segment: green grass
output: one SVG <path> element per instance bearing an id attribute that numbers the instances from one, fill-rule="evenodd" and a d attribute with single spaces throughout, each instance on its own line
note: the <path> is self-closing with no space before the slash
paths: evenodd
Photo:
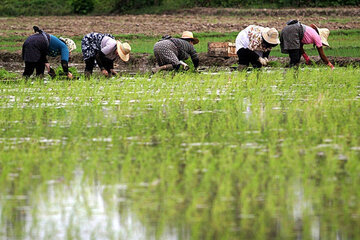
<path id="1" fill-rule="evenodd" d="M 360 181 L 360 98 L 360 68 L 336 68 L 333 72 L 326 67 L 314 68 L 306 67 L 297 71 L 293 69 L 266 71 L 205 73 L 201 74 L 189 73 L 126 76 L 110 79 L 94 77 L 89 80 L 65 81 L 59 80 L 45 81 L 37 79 L 10 81 L 1 84 L 0 111 L 0 195 L 1 229 L 8 229 L 0 235 L 8 239 L 20 239 L 30 236 L 35 239 L 45 236 L 72 239 L 156 239 L 298 239 L 312 239 L 315 233 L 325 239 L 360 239 L 360 230 L 354 226 L 360 225 L 360 198 L 358 188 Z"/>
<path id="2" fill-rule="evenodd" d="M 325 53 L 327 56 L 346 57 L 360 57 L 360 30 L 354 29 L 356 30 L 336 30 L 332 31 L 328 40 L 331 48 L 325 48 Z M 133 34 L 131 35 L 115 35 L 116 38 L 130 43 L 133 53 L 153 53 L 153 46 L 162 36 L 148 36 L 141 34 Z M 209 33 L 195 33 L 195 36 L 201 41 L 195 47 L 198 52 L 207 52 L 207 46 L 208 42 L 220 42 L 229 41 L 234 42 L 238 33 L 239 32 L 225 33 L 207 32 Z M 21 51 L 22 42 L 26 39 L 19 37 L 0 37 L 0 50 L 15 51 Z M 317 56 L 318 54 L 316 49 L 309 45 L 305 45 L 306 52 L 311 56 Z M 83 36 L 72 37 L 77 46 L 76 52 L 81 52 L 81 40 Z M 273 49 L 271 56 L 287 56 L 280 52 L 280 47 L 278 46 Z M 174 37 L 180 37 L 180 35 L 174 35 Z"/>

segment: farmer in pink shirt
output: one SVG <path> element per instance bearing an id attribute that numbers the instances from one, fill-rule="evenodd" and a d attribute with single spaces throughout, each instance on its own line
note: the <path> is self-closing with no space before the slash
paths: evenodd
<path id="1" fill-rule="evenodd" d="M 311 64 L 310 59 L 303 49 L 303 44 L 314 44 L 317 48 L 319 55 L 325 64 L 334 69 L 334 67 L 325 55 L 324 53 L 323 46 L 329 46 L 327 39 L 329 35 L 330 31 L 326 28 L 318 28 L 316 25 L 312 24 L 309 26 L 302 24 L 296 20 L 290 20 L 284 28 L 281 33 L 280 39 L 281 43 L 280 44 L 282 53 L 288 53 L 290 58 L 290 66 L 294 66 L 299 64 L 301 56 L 302 55 L 306 61 L 306 64 Z"/>

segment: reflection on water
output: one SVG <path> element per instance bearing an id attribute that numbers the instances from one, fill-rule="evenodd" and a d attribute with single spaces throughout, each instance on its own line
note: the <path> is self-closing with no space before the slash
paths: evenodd
<path id="1" fill-rule="evenodd" d="M 93 184 L 88 184 L 83 181 L 83 175 L 81 171 L 76 171 L 74 180 L 68 184 L 65 184 L 60 180 L 47 181 L 47 188 L 40 188 L 29 194 L 29 196 L 7 196 L 0 202 L 9 201 L 17 201 L 22 202 L 16 208 L 16 212 L 17 222 L 6 222 L 0 221 L 0 236 L 6 236 L 6 239 L 35 239 L 39 240 L 46 239 L 126 239 L 132 240 L 147 239 L 179 239 L 179 235 L 178 231 L 184 231 L 180 234 L 186 239 L 189 239 L 184 229 L 166 228 L 159 237 L 155 230 L 145 226 L 132 211 L 129 206 L 131 203 L 126 197 L 127 186 L 123 185 L 105 186 Z M 14 228 L 13 224 L 19 226 L 24 229 L 18 232 L 13 232 Z M 4 211 L 2 203 L 0 206 L 0 215 Z"/>
<path id="2" fill-rule="evenodd" d="M 262 73 L 235 74 L 229 73 L 188 75 L 191 79 L 161 78 L 157 75 L 141 77 L 124 77 L 81 82 L 53 81 L 4 84 L 0 91 L 0 190 L 0 239 L 231 239 L 357 239 L 360 235 L 354 227 L 360 224 L 359 195 L 356 190 L 359 182 L 359 100 L 359 87 L 355 89 L 356 79 L 345 83 L 332 79 L 328 82 L 318 76 L 297 78 L 282 72 L 269 72 L 272 76 L 261 80 Z M 339 91 L 347 87 L 347 91 Z"/>

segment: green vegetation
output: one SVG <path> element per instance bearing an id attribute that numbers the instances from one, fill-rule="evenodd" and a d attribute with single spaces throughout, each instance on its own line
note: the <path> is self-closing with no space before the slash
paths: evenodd
<path id="1" fill-rule="evenodd" d="M 360 68 L 337 68 L 333 71 L 325 67 L 315 69 L 306 67 L 298 71 L 294 69 L 227 73 L 187 73 L 126 76 L 110 79 L 101 78 L 81 79 L 77 81 L 48 81 L 36 80 L 1 83 L 0 112 L 0 213 L 1 239 L 43 238 L 96 239 L 310 239 L 317 235 L 325 239 L 359 239 L 360 211 L 360 192 L 356 190 L 360 182 L 360 98 Z"/>
<path id="2" fill-rule="evenodd" d="M 332 48 L 326 48 L 324 53 L 328 56 L 355 57 L 360 56 L 360 34 L 360 30 L 356 29 L 352 30 L 335 30 L 330 33 L 329 42 Z M 153 46 L 162 36 L 148 36 L 141 34 L 135 34 L 127 35 L 123 34 L 114 36 L 122 41 L 127 41 L 131 44 L 133 53 L 153 53 Z M 208 42 L 222 42 L 226 41 L 235 42 L 238 32 L 224 33 L 208 32 L 210 33 L 193 33 L 200 39 L 200 43 L 194 47 L 199 52 L 207 52 L 207 46 Z M 17 36 L 12 36 L 8 37 L 0 37 L 0 50 L 15 51 L 20 51 L 23 43 L 26 38 Z M 318 54 L 316 49 L 309 45 L 304 46 L 309 55 L 317 56 Z M 75 51 L 81 53 L 81 42 L 82 36 L 72 37 L 78 47 Z M 280 52 L 280 47 L 278 46 L 273 49 L 271 56 L 286 56 Z M 174 35 L 174 37 L 180 37 L 180 35 Z"/>
<path id="3" fill-rule="evenodd" d="M 346 0 L 342 1 L 334 0 L 272 0 L 265 1 L 255 0 L 167 0 L 94 0 L 11 0 L 3 0 L 0 6 L 0 16 L 15 16 L 26 15 L 30 16 L 37 15 L 56 15 L 79 14 L 107 14 L 115 12 L 120 13 L 158 13 L 178 9 L 189 8 L 198 6 L 203 7 L 233 7 L 262 8 L 297 7 L 321 7 L 336 6 L 359 5 L 360 0 Z"/>

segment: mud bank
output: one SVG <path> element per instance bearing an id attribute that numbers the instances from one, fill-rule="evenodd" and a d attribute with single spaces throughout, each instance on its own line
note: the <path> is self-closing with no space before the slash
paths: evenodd
<path id="1" fill-rule="evenodd" d="M 145 54 L 133 54 L 130 58 L 129 62 L 125 63 L 121 61 L 117 61 L 115 67 L 120 70 L 135 72 L 139 71 L 144 72 L 150 71 L 152 67 L 156 66 L 156 61 L 153 55 L 144 53 Z M 24 65 L 20 53 L 6 52 L 0 52 L 0 67 L 4 68 L 8 71 L 15 72 L 19 72 L 23 71 Z M 199 53 L 200 62 L 200 66 L 208 68 L 213 67 L 230 67 L 235 64 L 237 64 L 237 57 L 223 58 L 225 57 L 211 57 L 204 53 Z M 330 55 L 329 59 L 334 65 L 342 67 L 349 66 L 360 66 L 360 58 L 344 57 L 331 57 Z M 74 66 L 80 71 L 84 70 L 84 64 L 81 53 L 76 53 L 71 56 L 70 66 Z M 275 61 L 279 63 L 283 66 L 286 66 L 289 61 L 289 57 L 270 57 L 270 61 Z M 56 66 L 60 63 L 60 58 L 49 58 L 50 63 Z M 322 62 L 319 57 L 310 57 L 315 63 L 322 64 Z"/>

